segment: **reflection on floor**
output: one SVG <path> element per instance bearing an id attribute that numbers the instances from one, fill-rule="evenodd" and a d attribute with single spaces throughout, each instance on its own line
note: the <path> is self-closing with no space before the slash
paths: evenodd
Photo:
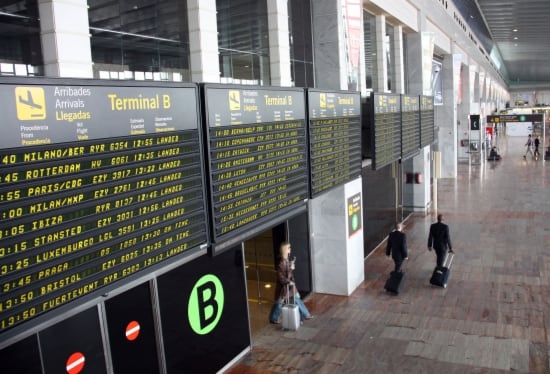
<path id="1" fill-rule="evenodd" d="M 271 230 L 268 230 L 245 242 L 244 250 L 245 254 L 246 272 L 247 288 L 249 307 L 251 333 L 253 338 L 265 327 L 269 324 L 268 316 L 274 300 L 276 281 L 275 261 L 273 247 L 273 239 Z"/>
<path id="2" fill-rule="evenodd" d="M 269 324 L 268 318 L 271 307 L 274 301 L 275 284 L 272 282 L 264 282 L 248 279 L 247 281 L 248 297 L 250 317 L 250 323 L 253 336 L 267 325 Z"/>
<path id="3" fill-rule="evenodd" d="M 271 302 L 264 301 L 260 303 L 257 301 L 249 301 L 250 323 L 252 333 L 253 345 L 256 336 L 269 324 L 268 317 L 272 304 Z"/>

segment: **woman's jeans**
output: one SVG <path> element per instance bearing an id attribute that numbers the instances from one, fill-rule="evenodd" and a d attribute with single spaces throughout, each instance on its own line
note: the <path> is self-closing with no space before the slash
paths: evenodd
<path id="1" fill-rule="evenodd" d="M 273 305 L 271 309 L 269 317 L 269 321 L 273 323 L 277 323 L 279 321 L 282 310 L 283 302 L 283 298 L 279 298 Z M 307 308 L 301 299 L 299 293 L 296 293 L 295 298 L 291 297 L 290 300 L 294 299 L 294 303 L 298 306 L 300 312 L 301 320 L 312 317 Z"/>

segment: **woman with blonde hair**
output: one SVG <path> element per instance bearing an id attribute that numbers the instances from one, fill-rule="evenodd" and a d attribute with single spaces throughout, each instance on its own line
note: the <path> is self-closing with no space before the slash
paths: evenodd
<path id="1" fill-rule="evenodd" d="M 313 317 L 301 299 L 299 292 L 295 284 L 293 271 L 295 267 L 295 258 L 290 258 L 291 246 L 289 242 L 281 243 L 279 252 L 280 256 L 277 268 L 277 285 L 276 294 L 280 296 L 275 302 L 271 310 L 269 317 L 270 323 L 276 324 L 280 323 L 280 317 L 284 300 L 294 300 L 294 302 L 298 307 L 300 312 L 301 320 L 309 320 Z"/>

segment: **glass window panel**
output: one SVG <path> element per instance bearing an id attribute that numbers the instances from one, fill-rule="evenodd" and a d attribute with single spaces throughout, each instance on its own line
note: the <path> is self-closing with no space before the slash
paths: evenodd
<path id="1" fill-rule="evenodd" d="M 269 49 L 268 28 L 266 1 L 248 0 L 216 0 L 217 12 L 219 62 L 222 82 L 243 84 L 270 85 Z"/>
<path id="2" fill-rule="evenodd" d="M 313 72 L 313 62 L 311 24 L 311 5 L 309 0 L 288 0 L 290 52 L 291 68 L 292 79 L 295 87 L 314 87 Z"/>
<path id="3" fill-rule="evenodd" d="M 0 5 L 0 63 L 7 65 L 13 64 L 13 68 L 8 68 L 3 65 L 0 74 L 5 75 L 23 75 L 28 76 L 39 75 L 43 75 L 43 60 L 40 36 L 40 27 L 38 11 L 38 4 L 37 0 L 31 0 L 27 1 L 18 1 L 2 2 Z"/>
<path id="4" fill-rule="evenodd" d="M 186 3 L 175 0 L 140 0 L 129 3 L 122 0 L 117 1 L 89 0 L 89 18 L 91 35 L 92 57 L 94 64 L 94 76 L 102 78 L 102 71 L 117 71 L 119 79 L 151 79 L 175 81 L 190 81 L 188 28 Z M 157 75 L 152 73 L 163 73 Z M 151 73 L 149 77 L 146 73 Z"/>
<path id="5" fill-rule="evenodd" d="M 375 17 L 369 13 L 364 11 L 363 14 L 364 43 L 365 59 L 366 89 L 372 91 L 373 89 L 373 85 L 376 80 L 376 72 L 375 68 L 376 54 L 376 40 L 375 21 Z"/>

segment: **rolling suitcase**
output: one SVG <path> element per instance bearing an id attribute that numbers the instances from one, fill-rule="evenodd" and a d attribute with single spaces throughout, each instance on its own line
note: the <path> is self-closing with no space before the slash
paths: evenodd
<path id="1" fill-rule="evenodd" d="M 448 279 L 450 274 L 452 259 L 453 261 L 454 254 L 448 254 L 442 267 L 436 266 L 431 277 L 430 282 L 432 285 L 445 288 L 447 287 Z"/>
<path id="2" fill-rule="evenodd" d="M 295 331 L 300 327 L 300 314 L 298 305 L 296 305 L 294 299 L 292 304 L 290 301 L 290 296 L 284 300 L 282 310 L 282 328 L 286 330 L 290 330 Z M 289 295 L 289 292 L 286 293 Z"/>
<path id="3" fill-rule="evenodd" d="M 402 286 L 404 278 L 404 272 L 399 272 L 391 271 L 390 276 L 387 280 L 385 284 L 384 288 L 387 292 L 395 294 L 395 295 L 399 294 L 401 286 Z"/>

